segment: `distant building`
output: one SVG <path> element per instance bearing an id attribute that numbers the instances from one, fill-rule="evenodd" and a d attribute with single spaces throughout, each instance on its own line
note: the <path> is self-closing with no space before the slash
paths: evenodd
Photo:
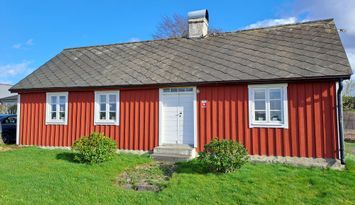
<path id="1" fill-rule="evenodd" d="M 11 106 L 16 105 L 17 103 L 18 95 L 11 95 L 13 96 L 3 97 L 5 98 L 0 98 L 0 105 Z"/>
<path id="2" fill-rule="evenodd" d="M 9 113 L 13 114 L 14 111 L 15 113 L 15 109 L 11 108 L 13 106 L 17 104 L 18 96 L 19 95 L 11 93 L 10 94 L 9 89 L 12 85 L 6 84 L 0 84 L 0 114 L 5 114 Z"/>

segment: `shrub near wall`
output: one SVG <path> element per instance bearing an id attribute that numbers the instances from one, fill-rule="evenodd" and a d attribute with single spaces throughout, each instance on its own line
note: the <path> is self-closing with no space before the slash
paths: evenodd
<path id="1" fill-rule="evenodd" d="M 245 147 L 237 142 L 230 140 L 220 140 L 214 139 L 208 144 L 204 145 L 204 151 L 199 153 L 198 159 L 205 165 L 208 170 L 214 172 L 225 173 L 234 171 L 244 165 L 249 159 L 247 151 Z"/>
<path id="2" fill-rule="evenodd" d="M 349 96 L 344 96 L 342 97 L 343 103 L 343 107 L 344 111 L 355 111 L 355 97 Z"/>
<path id="3" fill-rule="evenodd" d="M 79 162 L 91 164 L 104 162 L 105 161 L 111 160 L 116 152 L 116 142 L 110 138 L 106 137 L 101 133 L 97 133 L 95 132 L 93 133 L 87 137 L 83 137 L 74 142 L 73 149 L 75 153 L 74 161 L 75 160 Z"/>

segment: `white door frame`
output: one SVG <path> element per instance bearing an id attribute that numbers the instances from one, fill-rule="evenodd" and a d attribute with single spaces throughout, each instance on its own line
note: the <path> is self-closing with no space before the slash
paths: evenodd
<path id="1" fill-rule="evenodd" d="M 194 145 L 192 146 L 197 147 L 197 107 L 197 88 L 193 86 L 182 86 L 184 87 L 188 87 L 193 88 L 193 114 L 194 132 Z M 162 120 L 163 114 L 162 109 L 163 111 L 163 102 L 161 101 L 163 93 L 163 89 L 166 88 L 176 88 L 176 87 L 165 87 L 159 89 L 159 145 L 162 145 L 163 139 L 162 140 L 163 136 L 162 131 L 163 131 Z"/>
<path id="2" fill-rule="evenodd" d="M 16 145 L 20 145 L 20 130 L 21 114 L 21 96 L 22 95 L 18 94 L 17 107 L 17 113 L 16 124 L 17 122 L 16 129 Z"/>

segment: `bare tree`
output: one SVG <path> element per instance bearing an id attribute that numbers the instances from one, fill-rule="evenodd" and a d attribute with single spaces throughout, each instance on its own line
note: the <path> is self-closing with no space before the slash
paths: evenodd
<path id="1" fill-rule="evenodd" d="M 188 28 L 188 20 L 187 18 L 183 16 L 178 14 L 174 14 L 172 17 L 166 16 L 163 17 L 162 20 L 157 27 L 156 33 L 152 35 L 154 39 L 160 39 L 177 37 L 181 37 L 187 34 Z"/>
<path id="2" fill-rule="evenodd" d="M 353 79 L 351 79 L 349 80 L 343 81 L 343 87 L 344 85 L 343 94 L 345 96 L 355 96 L 355 83 Z"/>
<path id="3" fill-rule="evenodd" d="M 156 39 L 174 38 L 177 37 L 186 37 L 188 33 L 188 18 L 179 14 L 174 14 L 172 17 L 166 16 L 163 17 L 161 22 L 158 25 L 155 34 L 153 34 L 153 38 Z M 209 28 L 209 32 L 212 33 L 216 33 L 221 32 L 221 29 L 211 28 Z"/>

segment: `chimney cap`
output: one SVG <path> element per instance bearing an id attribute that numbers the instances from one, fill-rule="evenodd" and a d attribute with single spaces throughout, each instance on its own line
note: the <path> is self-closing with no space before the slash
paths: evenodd
<path id="1" fill-rule="evenodd" d="M 188 12 L 188 17 L 189 19 L 193 19 L 206 18 L 207 21 L 209 21 L 209 19 L 208 10 L 206 9 L 202 9 L 204 10 L 199 10 Z"/>

